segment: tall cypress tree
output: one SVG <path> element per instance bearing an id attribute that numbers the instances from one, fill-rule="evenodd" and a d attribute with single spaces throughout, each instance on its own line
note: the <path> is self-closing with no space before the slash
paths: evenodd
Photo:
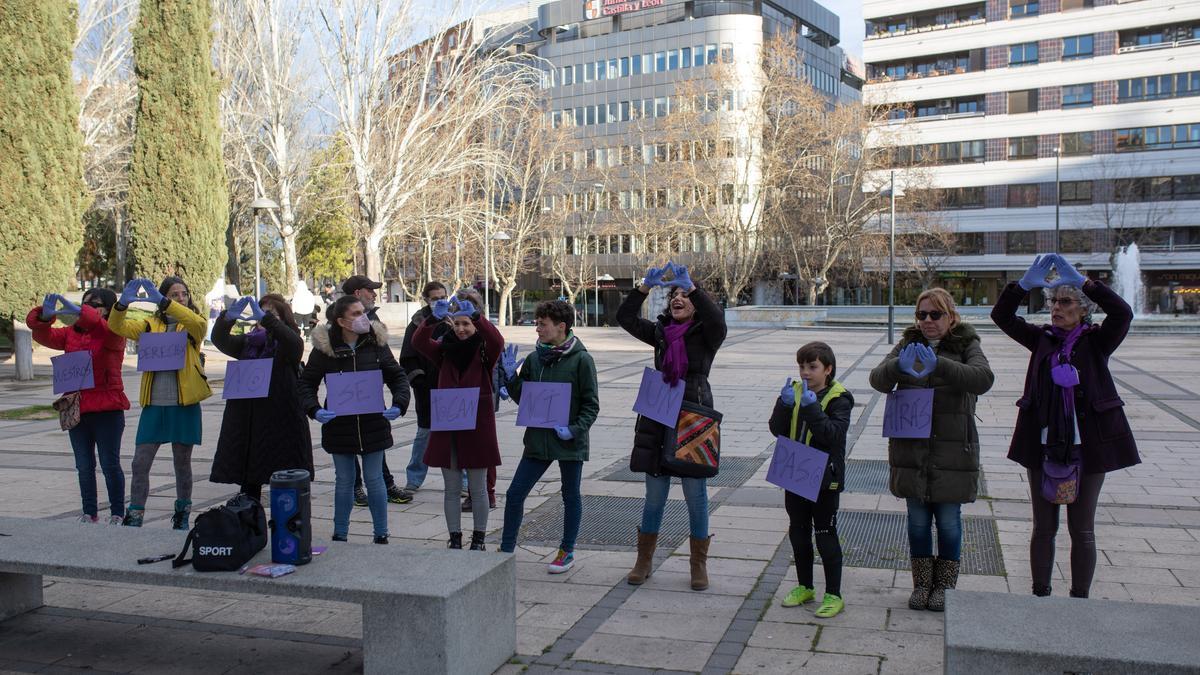
<path id="1" fill-rule="evenodd" d="M 5 0 L 0 3 L 0 119 L 0 316 L 22 315 L 46 292 L 64 292 L 74 274 L 76 255 L 82 241 L 86 188 L 82 176 L 82 141 L 78 125 L 79 106 L 75 95 L 71 70 L 73 39 L 76 33 L 75 0 Z"/>
<path id="2" fill-rule="evenodd" d="M 133 38 L 135 66 L 139 89 L 136 125 L 130 174 L 129 206 L 131 222 L 130 250 L 139 274 L 156 280 L 171 273 L 185 277 L 195 292 L 203 293 L 224 271 L 226 257 L 225 236 L 228 214 L 228 187 L 222 156 L 218 98 L 219 84 L 212 67 L 211 3 L 203 0 L 142 0 Z"/>

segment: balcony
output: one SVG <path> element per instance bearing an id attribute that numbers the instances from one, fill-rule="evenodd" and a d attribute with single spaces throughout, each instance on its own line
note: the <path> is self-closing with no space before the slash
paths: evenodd
<path id="1" fill-rule="evenodd" d="M 864 39 L 869 40 L 918 34 L 941 30 L 982 24 L 986 23 L 986 18 L 976 18 L 949 23 L 918 26 L 901 30 L 888 30 L 880 31 L 867 35 Z"/>

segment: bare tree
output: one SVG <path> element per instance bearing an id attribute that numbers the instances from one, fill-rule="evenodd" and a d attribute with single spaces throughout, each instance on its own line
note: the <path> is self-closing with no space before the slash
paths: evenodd
<path id="1" fill-rule="evenodd" d="M 1085 229 L 1102 228 L 1103 241 L 1095 243 L 1097 248 L 1108 250 L 1111 269 L 1115 272 L 1116 256 L 1119 247 L 1136 242 L 1140 247 L 1153 243 L 1158 243 L 1165 232 L 1162 227 L 1173 215 L 1175 207 L 1171 200 L 1174 188 L 1172 176 L 1145 177 L 1146 171 L 1136 159 L 1123 155 L 1104 155 L 1094 160 L 1087 185 L 1091 204 L 1083 207 L 1075 220 Z M 1077 190 L 1076 184 L 1066 183 L 1059 190 Z"/>

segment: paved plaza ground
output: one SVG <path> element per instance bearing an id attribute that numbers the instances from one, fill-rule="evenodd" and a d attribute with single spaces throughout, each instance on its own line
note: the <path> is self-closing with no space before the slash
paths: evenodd
<path id="1" fill-rule="evenodd" d="M 555 577 L 545 573 L 560 531 L 557 470 L 550 470 L 527 501 L 525 540 L 517 552 L 518 654 L 501 672 L 546 672 L 927 673 L 941 670 L 942 614 L 907 609 L 910 586 L 902 501 L 887 493 L 882 398 L 868 387 L 868 372 L 889 350 L 883 330 L 733 330 L 716 360 L 710 381 L 724 420 L 724 472 L 710 484 L 712 541 L 709 591 L 688 590 L 686 512 L 679 489 L 674 487 L 662 537 L 676 542 L 659 550 L 654 575 L 641 588 L 626 585 L 643 486 L 621 471 L 627 465 L 634 417 L 630 409 L 643 367 L 652 365 L 650 349 L 616 329 L 580 329 L 578 333 L 598 362 L 602 412 L 591 433 L 591 458 L 584 470 L 584 526 L 572 571 Z M 0 670 L 20 672 L 253 673 L 353 672 L 361 669 L 361 615 L 357 605 L 312 601 L 284 602 L 273 596 L 209 593 L 45 578 L 46 607 L 0 624 Z M 1093 598 L 1200 606 L 1200 338 L 1133 335 L 1110 362 L 1143 458 L 1142 465 L 1107 476 L 1097 517 L 1098 561 Z M 764 481 L 773 440 L 765 423 L 784 378 L 795 373 L 794 350 L 808 340 L 827 340 L 838 352 L 838 376 L 855 395 L 847 492 L 842 495 L 839 527 L 846 551 L 843 614 L 821 621 L 807 608 L 784 609 L 778 603 L 795 583 L 782 492 Z M 986 496 L 966 507 L 963 589 L 1028 594 L 1030 510 L 1024 472 L 1005 458 L 1029 354 L 995 329 L 983 332 L 983 347 L 997 376 L 993 390 L 978 401 Z M 66 434 L 52 421 L 0 421 L 0 515 L 71 520 L 79 513 L 78 487 Z M 434 472 L 410 505 L 388 505 L 392 546 L 445 546 L 441 478 Z M 234 489 L 207 481 L 223 408 L 219 395 L 204 403 L 204 443 L 194 452 L 196 510 L 221 503 Z M 515 406 L 505 402 L 498 420 L 503 461 L 497 490 L 501 503 L 489 519 L 489 549 L 494 550 L 502 522 L 503 494 L 522 451 Z M 37 351 L 38 382 L 14 383 L 11 360 L 0 368 L 0 411 L 53 400 L 46 376 L 50 351 Z M 333 470 L 329 455 L 317 448 L 313 504 L 316 543 L 326 544 L 332 528 Z M 164 450 L 154 465 L 146 527 L 168 528 L 174 489 L 170 453 Z M 401 482 L 416 422 L 413 413 L 395 423 L 396 447 L 387 453 L 391 469 Z M 1055 595 L 1066 596 L 1069 542 L 1064 521 L 1056 554 Z M 355 508 L 350 545 L 370 545 L 370 519 L 366 508 Z M 139 409 L 128 415 L 122 462 L 128 473 Z M 505 336 L 527 348 L 534 342 L 533 328 L 507 328 Z M 224 357 L 209 349 L 209 376 L 219 386 Z M 126 391 L 137 393 L 132 357 L 126 367 Z"/>

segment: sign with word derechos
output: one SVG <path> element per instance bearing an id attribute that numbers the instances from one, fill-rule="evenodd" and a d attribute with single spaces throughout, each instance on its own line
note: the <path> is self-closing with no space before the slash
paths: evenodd
<path id="1" fill-rule="evenodd" d="M 434 389 L 430 393 L 431 431 L 441 431 L 475 430 L 480 391 L 479 387 L 464 387 L 462 388 Z"/>
<path id="2" fill-rule="evenodd" d="M 236 399 L 251 399 L 268 397 L 274 358 L 263 358 L 231 361 L 227 363 L 222 398 L 227 400 Z"/>
<path id="3" fill-rule="evenodd" d="M 928 439 L 931 434 L 934 389 L 923 388 L 897 390 L 887 395 L 883 425 L 883 437 L 894 438 Z"/>
<path id="4" fill-rule="evenodd" d="M 560 426 L 569 426 L 570 420 L 571 387 L 570 383 L 524 382 L 521 387 L 520 400 L 516 422 L 517 426 L 544 428 L 552 428 Z"/>
<path id="5" fill-rule="evenodd" d="M 169 332 L 148 332 L 140 334 L 137 344 L 138 357 L 137 370 L 141 372 L 153 372 L 179 370 L 183 368 L 185 364 L 187 333 L 183 331 L 171 331 Z"/>
<path id="6" fill-rule="evenodd" d="M 92 357 L 90 351 L 78 351 L 66 353 L 58 356 L 51 357 L 53 372 L 53 394 L 59 394 L 89 389 L 95 387 Z"/>
<path id="7" fill-rule="evenodd" d="M 662 373 L 650 368 L 644 368 L 639 390 L 633 406 L 633 411 L 667 426 L 676 427 L 685 389 L 683 380 L 672 386 L 664 382 Z"/>
<path id="8" fill-rule="evenodd" d="M 817 500 L 829 457 L 827 453 L 781 436 L 777 440 L 775 449 L 767 475 L 767 481 L 813 502 Z"/>
<path id="9" fill-rule="evenodd" d="M 667 0 L 584 0 L 584 14 L 586 21 L 602 17 L 612 16 L 638 10 L 664 6 Z"/>
<path id="10" fill-rule="evenodd" d="M 327 408 L 338 416 L 377 413 L 382 413 L 385 409 L 382 391 L 383 383 L 381 370 L 370 370 L 356 372 L 328 373 L 325 377 L 327 393 Z"/>

